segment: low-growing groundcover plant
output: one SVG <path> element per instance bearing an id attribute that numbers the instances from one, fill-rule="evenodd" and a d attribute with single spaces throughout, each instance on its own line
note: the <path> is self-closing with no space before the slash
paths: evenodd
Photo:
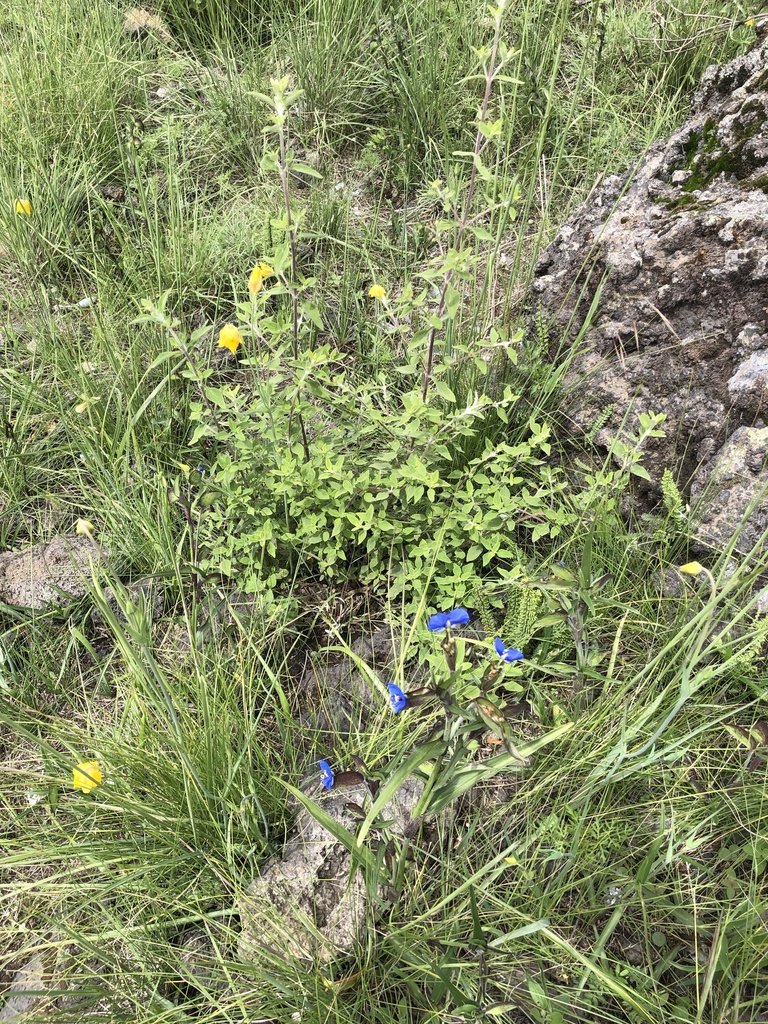
<path id="1" fill-rule="evenodd" d="M 616 438 L 609 456 L 566 442 L 560 408 L 563 361 L 550 362 L 549 324 L 520 310 L 537 252 L 600 172 L 625 169 L 675 122 L 703 67 L 753 40 L 740 4 L 525 3 L 498 5 L 309 3 L 298 9 L 204 3 L 199 20 L 167 0 L 165 32 L 126 38 L 116 5 L 59 0 L 32 12 L 27 0 L 10 0 L 0 13 L 0 271 L 8 313 L 0 372 L 0 545 L 8 550 L 63 532 L 83 532 L 137 588 L 95 575 L 93 600 L 36 612 L 0 605 L 1 872 L 0 986 L 39 956 L 45 993 L 29 1010 L 30 1019 L 281 1021 L 759 1021 L 766 1015 L 765 618 L 759 600 L 763 555 L 688 550 L 695 511 L 665 473 L 663 509 L 639 524 L 622 513 L 647 442 L 665 425 L 650 409 Z M 320 814 L 326 784 L 354 771 L 375 786 L 349 845 L 369 884 L 370 920 L 351 955 L 326 966 L 238 956 L 241 895 L 291 829 L 286 786 Z M 373 711 L 319 731 L 297 681 L 307 658 L 322 662 L 313 619 L 367 679 L 378 702 Z M 379 813 L 387 792 L 411 774 L 421 777 L 431 815 L 405 842 L 394 841 Z M 309 610 L 306 592 L 331 596 L 336 586 L 365 592 L 370 609 L 348 628 L 326 609 Z M 390 664 L 360 658 L 357 633 L 376 634 L 382 616 L 394 632 Z M 333 707 L 332 683 L 318 697 Z"/>

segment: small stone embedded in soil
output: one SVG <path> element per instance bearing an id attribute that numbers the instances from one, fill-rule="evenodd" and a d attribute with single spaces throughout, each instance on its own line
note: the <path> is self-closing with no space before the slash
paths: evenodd
<path id="1" fill-rule="evenodd" d="M 17 971 L 10 985 L 10 992 L 0 1012 L 0 1021 L 8 1022 L 26 1020 L 31 1019 L 30 1014 L 34 1011 L 42 1008 L 42 1004 L 48 1001 L 50 997 L 47 991 L 47 979 L 43 959 L 39 956 L 34 956 L 24 967 Z"/>
<path id="2" fill-rule="evenodd" d="M 105 559 L 106 553 L 89 537 L 73 535 L 57 535 L 47 542 L 41 542 L 17 551 L 0 552 L 0 601 L 10 605 L 38 610 L 53 606 L 64 606 L 85 595 L 90 587 L 93 565 Z"/>

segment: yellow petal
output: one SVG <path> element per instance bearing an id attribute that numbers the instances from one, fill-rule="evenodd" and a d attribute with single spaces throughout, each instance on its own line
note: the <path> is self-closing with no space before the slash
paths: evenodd
<path id="1" fill-rule="evenodd" d="M 18 199 L 15 204 L 15 212 L 18 214 L 30 215 L 32 211 L 31 202 L 27 199 Z"/>
<path id="2" fill-rule="evenodd" d="M 87 536 L 93 539 L 95 529 L 94 524 L 87 520 L 83 519 L 78 519 L 76 523 L 75 531 L 77 535 L 83 536 Z"/>
<path id="3" fill-rule="evenodd" d="M 73 787 L 87 794 L 97 787 L 102 781 L 103 776 L 98 761 L 91 761 L 79 764 L 73 770 Z"/>
<path id="4" fill-rule="evenodd" d="M 386 292 L 383 286 L 379 284 L 375 284 L 371 286 L 368 292 L 368 296 L 379 300 L 383 300 L 386 296 Z"/>
<path id="5" fill-rule="evenodd" d="M 232 324 L 227 324 L 220 330 L 218 341 L 218 346 L 226 348 L 234 354 L 243 341 L 242 337 L 237 327 Z"/>
<path id="6" fill-rule="evenodd" d="M 693 561 L 694 562 L 687 563 L 679 567 L 680 572 L 694 576 L 705 571 L 704 567 L 700 563 Z"/>
<path id="7" fill-rule="evenodd" d="M 251 294 L 256 294 L 262 289 L 264 280 L 268 277 L 274 275 L 274 269 L 268 264 L 260 260 L 251 272 L 248 283 L 248 289 Z"/>

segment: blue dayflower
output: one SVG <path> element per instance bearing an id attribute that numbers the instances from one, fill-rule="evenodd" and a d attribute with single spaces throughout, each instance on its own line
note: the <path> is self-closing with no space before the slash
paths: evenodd
<path id="1" fill-rule="evenodd" d="M 320 780 L 323 786 L 326 790 L 330 790 L 333 786 L 334 782 L 334 774 L 329 764 L 326 760 L 321 759 L 318 763 L 321 770 Z"/>
<path id="2" fill-rule="evenodd" d="M 523 652 L 515 648 L 507 648 L 504 644 L 501 639 L 497 637 L 494 642 L 495 649 L 500 658 L 507 663 L 511 663 L 525 658 Z"/>
<path id="3" fill-rule="evenodd" d="M 389 697 L 394 714 L 398 714 L 407 706 L 407 698 L 404 692 L 397 684 L 390 682 L 388 686 Z"/>
<path id="4" fill-rule="evenodd" d="M 448 612 L 435 614 L 428 619 L 427 628 L 431 631 L 442 631 L 448 626 L 459 626 L 467 624 L 470 620 L 469 612 L 460 606 Z"/>

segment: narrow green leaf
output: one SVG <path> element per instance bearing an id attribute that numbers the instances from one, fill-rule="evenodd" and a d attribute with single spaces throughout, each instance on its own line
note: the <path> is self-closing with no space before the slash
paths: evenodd
<path id="1" fill-rule="evenodd" d="M 502 946 L 506 943 L 511 942 L 528 935 L 537 933 L 549 927 L 549 919 L 539 919 L 498 937 L 489 942 L 489 947 L 494 948 L 498 948 Z"/>
<path id="2" fill-rule="evenodd" d="M 374 856 L 368 848 L 361 846 L 360 842 L 356 842 L 355 836 L 334 819 L 318 804 L 305 795 L 302 791 L 283 781 L 284 786 L 329 833 L 350 852 L 354 860 L 371 870 L 375 869 L 376 863 Z"/>
<path id="3" fill-rule="evenodd" d="M 441 740 L 436 740 L 418 747 L 414 750 L 396 767 L 379 792 L 369 811 L 365 821 L 361 825 L 358 831 L 357 840 L 358 848 L 363 843 L 374 822 L 385 805 L 391 800 L 406 778 L 423 763 L 441 755 L 445 749 L 445 743 Z"/>

